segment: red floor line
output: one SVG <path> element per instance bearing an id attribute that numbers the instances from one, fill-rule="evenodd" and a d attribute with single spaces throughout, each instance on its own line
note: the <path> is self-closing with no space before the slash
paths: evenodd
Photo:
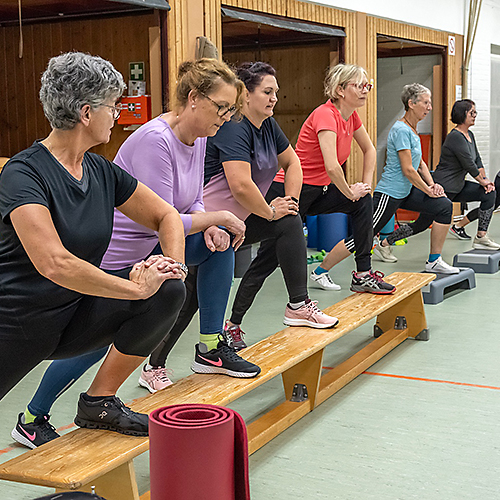
<path id="1" fill-rule="evenodd" d="M 460 382 L 435 379 L 424 378 L 390 374 L 365 371 L 363 374 L 378 376 L 403 379 L 409 380 L 429 382 L 439 383 L 462 386 L 486 389 L 500 390 L 500 387 L 483 385 L 466 383 Z M 323 369 L 329 370 L 333 369 L 333 367 L 323 366 Z"/>

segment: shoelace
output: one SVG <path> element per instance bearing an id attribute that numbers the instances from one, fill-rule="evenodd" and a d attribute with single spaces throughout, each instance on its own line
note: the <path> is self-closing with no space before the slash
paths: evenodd
<path id="1" fill-rule="evenodd" d="M 370 275 L 375 281 L 379 283 L 382 282 L 385 275 L 380 271 L 370 271 Z"/>
<path id="2" fill-rule="evenodd" d="M 226 331 L 230 335 L 233 342 L 241 342 L 245 334 L 238 325 L 234 325 L 236 326 L 228 327 Z"/>
<path id="3" fill-rule="evenodd" d="M 55 428 L 49 421 L 49 416 L 43 416 L 43 422 L 40 423 L 36 422 L 39 426 L 39 430 L 43 437 L 47 438 L 52 436 L 57 433 Z"/>
<path id="4" fill-rule="evenodd" d="M 317 307 L 318 301 L 309 300 L 311 301 L 307 303 L 306 306 L 309 311 L 311 315 L 316 313 L 325 314 Z"/>
<path id="5" fill-rule="evenodd" d="M 158 367 L 160 368 L 156 368 L 149 370 L 152 374 L 153 378 L 162 382 L 169 380 L 169 375 L 172 376 L 174 371 L 165 367 Z"/>
<path id="6" fill-rule="evenodd" d="M 233 362 L 237 361 L 241 361 L 242 358 L 236 354 L 235 350 L 225 342 L 219 342 L 222 344 L 219 348 L 229 361 L 233 361 Z"/>

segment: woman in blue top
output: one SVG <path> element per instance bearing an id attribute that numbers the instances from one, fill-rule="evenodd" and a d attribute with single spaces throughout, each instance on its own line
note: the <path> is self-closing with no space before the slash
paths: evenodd
<path id="1" fill-rule="evenodd" d="M 442 186 L 434 182 L 427 166 L 423 160 L 420 140 L 417 130 L 417 123 L 425 118 L 432 108 L 430 90 L 417 83 L 404 86 L 401 98 L 406 110 L 403 118 L 395 123 L 389 133 L 387 148 L 387 158 L 383 173 L 374 193 L 374 234 L 378 233 L 389 221 L 397 210 L 403 208 L 421 213 L 419 218 L 412 223 L 403 225 L 382 241 L 374 250 L 374 255 L 387 262 L 396 262 L 397 260 L 390 251 L 390 247 L 395 241 L 422 232 L 432 224 L 430 254 L 425 266 L 426 271 L 453 274 L 459 273 L 459 269 L 448 265 L 440 256 L 452 218 L 452 204 L 446 196 Z"/>
<path id="2" fill-rule="evenodd" d="M 452 218 L 452 203 L 446 196 L 442 187 L 434 182 L 427 166 L 423 160 L 420 141 L 416 128 L 418 122 L 424 119 L 432 108 L 430 90 L 417 82 L 404 87 L 401 97 L 405 110 L 403 118 L 395 123 L 389 133 L 387 148 L 387 158 L 383 173 L 373 195 L 374 212 L 373 217 L 374 234 L 379 233 L 400 207 L 421 213 L 415 222 L 402 225 L 381 242 L 374 250 L 374 256 L 386 262 L 396 262 L 397 258 L 390 252 L 390 247 L 395 241 L 420 233 L 432 225 L 430 254 L 425 266 L 426 271 L 453 274 L 459 273 L 459 269 L 449 265 L 441 258 L 441 252 Z M 335 246 L 330 255 L 333 261 L 338 263 L 349 255 L 345 248 L 352 248 L 354 242 L 350 239 Z"/>

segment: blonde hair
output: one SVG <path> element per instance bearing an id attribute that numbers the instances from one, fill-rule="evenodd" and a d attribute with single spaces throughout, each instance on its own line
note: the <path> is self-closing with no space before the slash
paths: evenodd
<path id="1" fill-rule="evenodd" d="M 345 88 L 349 82 L 361 83 L 363 78 L 367 76 L 366 70 L 360 66 L 352 64 L 337 64 L 337 65 L 328 69 L 324 84 L 324 95 L 333 101 L 339 100 L 340 96 L 337 92 L 338 86 Z"/>
<path id="2" fill-rule="evenodd" d="M 178 71 L 178 80 L 176 88 L 176 101 L 173 107 L 177 109 L 184 107 L 188 100 L 189 93 L 192 91 L 202 94 L 209 95 L 218 89 L 219 85 L 223 82 L 237 88 L 237 96 L 235 105 L 238 112 L 240 112 L 243 105 L 243 100 L 244 84 L 238 78 L 228 65 L 216 59 L 206 58 L 193 61 L 187 61 L 180 64 Z"/>

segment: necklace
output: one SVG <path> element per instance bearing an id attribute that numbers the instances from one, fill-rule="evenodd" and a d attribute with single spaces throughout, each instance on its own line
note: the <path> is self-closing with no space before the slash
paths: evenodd
<path id="1" fill-rule="evenodd" d="M 403 121 L 405 121 L 412 130 L 418 135 L 418 133 L 416 129 L 417 128 L 413 126 L 406 118 L 407 117 L 403 117 Z"/>

